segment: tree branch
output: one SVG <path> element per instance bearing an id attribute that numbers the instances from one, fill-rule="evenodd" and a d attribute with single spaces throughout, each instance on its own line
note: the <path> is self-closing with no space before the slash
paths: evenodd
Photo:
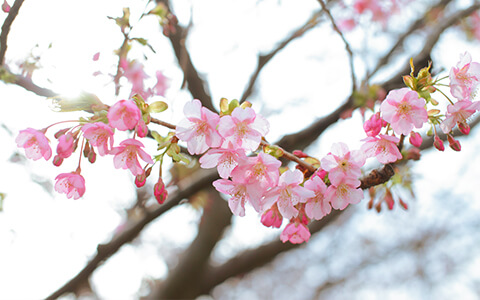
<path id="1" fill-rule="evenodd" d="M 296 30 L 268 54 L 258 56 L 258 61 L 256 69 L 250 78 L 248 85 L 244 91 L 241 97 L 239 102 L 242 103 L 252 94 L 257 80 L 260 73 L 265 65 L 279 52 L 286 47 L 289 43 L 298 38 L 303 36 L 307 32 L 311 29 L 315 27 L 319 22 L 319 18 L 324 11 L 318 11 L 313 14 L 305 24 Z"/>
<path id="2" fill-rule="evenodd" d="M 193 64 L 189 53 L 185 45 L 187 32 L 186 30 L 177 24 L 175 27 L 176 32 L 169 35 L 169 38 L 180 66 L 184 74 L 185 79 L 188 85 L 188 88 L 193 97 L 201 101 L 203 105 L 212 111 L 217 111 L 213 105 L 210 93 L 209 92 L 204 81 L 201 77 Z M 156 0 L 157 3 L 162 3 L 171 11 L 169 0 Z"/>
<path id="3" fill-rule="evenodd" d="M 2 26 L 2 31 L 0 35 L 0 66 L 4 64 L 5 56 L 7 48 L 7 38 L 12 24 L 19 12 L 19 10 L 24 1 L 25 0 L 16 0 L 10 10 Z"/>
<path id="4" fill-rule="evenodd" d="M 98 245 L 96 254 L 79 273 L 63 286 L 45 299 L 55 299 L 66 293 L 75 291 L 77 287 L 86 281 L 97 267 L 112 255 L 118 251 L 123 245 L 132 241 L 142 231 L 145 226 L 170 209 L 178 205 L 181 200 L 189 197 L 205 187 L 210 185 L 212 181 L 218 178 L 217 173 L 213 170 L 199 172 L 198 177 L 194 179 L 189 179 L 186 187 L 169 196 L 167 201 L 161 206 L 152 211 L 147 212 L 144 218 L 130 225 L 123 231 L 115 235 L 108 243 Z"/>

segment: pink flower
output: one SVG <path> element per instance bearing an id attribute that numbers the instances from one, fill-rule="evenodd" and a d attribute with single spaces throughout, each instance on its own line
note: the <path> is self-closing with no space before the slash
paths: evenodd
<path id="1" fill-rule="evenodd" d="M 375 136 L 379 134 L 385 122 L 380 116 L 380 115 L 379 111 L 371 116 L 369 120 L 368 120 L 364 123 L 363 127 L 368 137 L 369 136 Z"/>
<path id="2" fill-rule="evenodd" d="M 85 192 L 85 181 L 83 176 L 76 172 L 72 172 L 70 173 L 62 173 L 58 175 L 55 179 L 56 181 L 55 186 L 55 190 L 60 193 L 65 193 L 68 198 L 73 198 L 75 200 L 83 196 Z"/>
<path id="3" fill-rule="evenodd" d="M 253 109 L 249 107 L 244 108 L 238 107 L 233 110 L 231 115 L 223 116 L 220 120 L 218 128 L 219 133 L 224 137 L 226 141 L 231 142 L 235 148 L 241 148 L 252 151 L 256 150 L 260 144 L 262 136 L 265 136 L 268 132 L 269 128 L 269 124 L 261 115 L 257 115 Z"/>
<path id="4" fill-rule="evenodd" d="M 257 156 L 253 157 L 248 157 L 241 162 L 232 172 L 231 174 L 233 181 L 238 182 L 245 182 L 248 184 L 259 183 L 265 190 L 269 188 L 277 185 L 279 177 L 279 167 L 281 166 L 281 162 L 277 159 L 270 155 L 262 152 L 260 152 Z"/>
<path id="5" fill-rule="evenodd" d="M 458 124 L 464 128 L 469 127 L 467 123 L 467 119 L 477 111 L 480 109 L 480 101 L 474 101 L 474 102 L 467 100 L 466 100 L 456 102 L 454 105 L 451 104 L 447 106 L 447 111 L 445 120 L 440 124 L 440 127 L 444 133 L 449 133 L 456 124 Z M 469 131 L 468 129 L 467 135 Z"/>
<path id="6" fill-rule="evenodd" d="M 304 177 L 301 171 L 296 169 L 292 171 L 290 170 L 285 171 L 279 178 L 278 186 L 274 187 L 266 193 L 263 199 L 262 207 L 271 207 L 275 202 L 277 205 L 279 210 L 283 217 L 289 219 L 298 215 L 298 211 L 294 206 L 301 202 L 306 202 L 307 199 L 315 196 L 314 192 L 299 185 L 303 182 Z"/>
<path id="7" fill-rule="evenodd" d="M 417 92 L 413 91 L 408 88 L 403 88 L 401 89 L 393 90 L 389 92 L 386 98 L 382 103 L 380 109 L 383 119 L 390 123 L 395 133 L 407 135 L 412 131 L 413 127 L 421 128 L 428 119 L 427 112 L 425 108 L 425 101 L 423 98 L 419 98 Z"/>
<path id="8" fill-rule="evenodd" d="M 155 185 L 154 186 L 154 195 L 156 199 L 159 204 L 163 204 L 167 197 L 168 197 L 168 193 L 166 189 L 165 185 L 161 177 L 159 179 Z"/>
<path id="9" fill-rule="evenodd" d="M 308 242 L 309 239 L 311 235 L 307 227 L 303 224 L 295 222 L 296 223 L 289 223 L 285 228 L 281 234 L 280 238 L 284 244 L 286 241 L 290 241 L 293 244 L 299 244 L 304 242 Z"/>
<path id="10" fill-rule="evenodd" d="M 412 131 L 410 134 L 409 142 L 414 146 L 416 147 L 420 147 L 423 141 L 422 137 L 419 133 Z"/>
<path id="11" fill-rule="evenodd" d="M 217 167 L 218 172 L 221 178 L 228 178 L 233 170 L 239 163 L 239 161 L 246 158 L 244 150 L 240 148 L 235 150 L 231 148 L 225 149 L 217 148 L 219 149 L 209 149 L 199 160 L 202 168 L 210 168 Z"/>
<path id="12" fill-rule="evenodd" d="M 30 159 L 37 160 L 43 157 L 46 160 L 50 159 L 52 152 L 49 142 L 45 135 L 43 131 L 39 131 L 31 128 L 29 128 L 20 131 L 15 141 L 16 141 L 18 147 L 25 148 L 26 157 Z"/>
<path id="13" fill-rule="evenodd" d="M 332 184 L 328 187 L 325 196 L 326 200 L 330 202 L 333 208 L 342 210 L 346 208 L 350 204 L 357 204 L 362 200 L 364 195 L 362 190 L 358 188 L 361 181 L 349 178 L 345 178 L 336 186 Z"/>
<path id="14" fill-rule="evenodd" d="M 363 140 L 366 143 L 362 145 L 361 149 L 365 152 L 367 156 L 372 157 L 376 157 L 379 162 L 383 164 L 394 162 L 400 159 L 402 159 L 402 155 L 399 150 L 397 145 L 399 141 L 398 137 L 380 134 L 378 137 L 369 137 Z"/>
<path id="15" fill-rule="evenodd" d="M 452 95 L 456 98 L 460 100 L 469 100 L 473 98 L 473 95 L 477 87 L 480 83 L 480 63 L 475 62 L 471 62 L 472 60 L 471 56 L 467 51 L 464 54 L 460 56 L 460 61 L 458 62 L 456 67 L 452 67 L 450 74 L 450 90 Z"/>
<path id="16" fill-rule="evenodd" d="M 108 125 L 101 122 L 97 122 L 95 123 L 88 123 L 82 126 L 81 130 L 82 130 L 84 137 L 88 140 L 91 145 L 96 146 L 100 155 L 103 156 L 109 153 L 113 146 L 114 140 L 113 136 L 114 134 L 113 129 Z"/>
<path id="17" fill-rule="evenodd" d="M 202 106 L 200 101 L 196 99 L 185 104 L 184 111 L 186 118 L 181 120 L 176 127 L 176 136 L 181 140 L 187 142 L 187 147 L 190 154 L 200 154 L 206 151 L 210 147 L 218 147 L 222 144 L 222 139 L 216 129 L 220 118 L 218 114 L 214 113 Z"/>
<path id="18" fill-rule="evenodd" d="M 261 218 L 261 222 L 264 226 L 268 227 L 272 227 L 279 228 L 282 224 L 283 218 L 281 214 L 278 210 L 278 208 L 276 204 L 275 203 L 272 207 L 264 212 Z"/>
<path id="19" fill-rule="evenodd" d="M 120 100 L 111 107 L 110 108 L 107 115 L 109 121 L 109 125 L 122 131 L 134 129 L 138 122 L 141 117 L 141 113 L 134 101 L 128 100 Z"/>
<path id="20" fill-rule="evenodd" d="M 161 71 L 157 71 L 156 74 L 157 82 L 155 86 L 154 85 L 153 90 L 156 95 L 165 96 L 165 93 L 169 86 L 170 81 Z"/>
<path id="21" fill-rule="evenodd" d="M 321 166 L 324 170 L 329 172 L 329 178 L 331 182 L 335 185 L 339 182 L 345 177 L 357 179 L 361 176 L 361 168 L 365 162 L 365 158 L 360 151 L 354 151 L 350 152 L 347 145 L 343 143 L 339 142 L 332 145 L 332 152 L 325 157 L 321 159 Z"/>
<path id="22" fill-rule="evenodd" d="M 135 60 L 129 62 L 125 59 L 121 59 L 120 66 L 124 70 L 123 76 L 127 78 L 132 85 L 132 91 L 131 95 L 138 93 L 142 94 L 144 91 L 144 81 L 148 76 L 143 69 L 143 65 Z"/>
<path id="23" fill-rule="evenodd" d="M 220 192 L 231 196 L 228 201 L 229 207 L 234 215 L 243 217 L 245 214 L 245 205 L 248 201 L 258 213 L 260 210 L 260 197 L 262 196 L 263 190 L 258 184 L 247 184 L 244 182 L 235 182 L 230 180 L 224 179 L 219 179 L 213 182 L 213 186 Z"/>
<path id="24" fill-rule="evenodd" d="M 331 206 L 325 197 L 325 193 L 327 189 L 327 187 L 323 181 L 319 176 L 313 176 L 304 183 L 304 187 L 314 192 L 315 196 L 307 199 L 305 207 L 305 212 L 310 219 L 314 219 L 318 220 L 331 212 Z"/>
<path id="25" fill-rule="evenodd" d="M 143 160 L 149 164 L 153 164 L 153 161 L 150 156 L 142 149 L 144 146 L 141 142 L 134 139 L 128 139 L 121 142 L 119 147 L 114 147 L 109 153 L 114 155 L 114 164 L 115 168 L 129 169 L 135 177 L 136 176 L 142 174 L 144 171 L 139 162 L 137 155 Z"/>

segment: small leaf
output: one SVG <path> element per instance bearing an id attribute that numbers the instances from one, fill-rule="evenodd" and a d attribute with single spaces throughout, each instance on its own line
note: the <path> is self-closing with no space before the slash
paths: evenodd
<path id="1" fill-rule="evenodd" d="M 159 113 L 165 111 L 167 108 L 168 110 L 168 104 L 163 101 L 157 101 L 152 103 L 151 103 L 148 108 L 148 112 L 153 113 Z"/>

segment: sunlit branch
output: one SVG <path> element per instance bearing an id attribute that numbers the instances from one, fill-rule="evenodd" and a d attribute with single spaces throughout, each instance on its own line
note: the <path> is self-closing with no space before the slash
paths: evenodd
<path id="1" fill-rule="evenodd" d="M 442 0 L 434 6 L 427 10 L 425 14 L 423 15 L 410 25 L 410 27 L 402 34 L 397 38 L 395 44 L 391 48 L 377 63 L 374 69 L 367 74 L 365 81 L 368 81 L 377 71 L 388 63 L 393 56 L 401 47 L 407 38 L 413 34 L 416 31 L 422 28 L 425 24 L 428 18 L 428 14 L 430 14 L 432 10 L 438 9 L 442 9 L 453 0 Z"/>
<path id="2" fill-rule="evenodd" d="M 248 85 L 244 91 L 240 99 L 240 103 L 243 103 L 252 94 L 259 75 L 262 70 L 267 63 L 278 53 L 288 45 L 294 40 L 302 36 L 311 29 L 315 27 L 319 22 L 319 18 L 323 11 L 319 11 L 314 13 L 310 18 L 303 26 L 299 28 L 284 40 L 274 49 L 270 53 L 263 55 L 258 55 L 258 61 L 256 69 L 250 78 Z"/>
<path id="3" fill-rule="evenodd" d="M 10 31 L 10 29 L 14 20 L 18 14 L 20 8 L 24 1 L 25 0 L 16 0 L 12 6 L 2 26 L 2 30 L 0 36 L 0 66 L 4 64 L 5 56 L 7 48 L 7 38 Z"/>
<path id="4" fill-rule="evenodd" d="M 338 34 L 342 40 L 345 45 L 345 48 L 348 54 L 349 58 L 350 70 L 351 74 L 352 86 L 352 92 L 356 90 L 356 78 L 354 64 L 353 53 L 350 46 L 349 42 L 348 42 L 343 34 L 336 24 L 335 20 L 334 19 L 326 5 L 323 0 L 318 0 L 318 1 L 322 7 L 322 9 L 327 15 L 334 29 Z"/>

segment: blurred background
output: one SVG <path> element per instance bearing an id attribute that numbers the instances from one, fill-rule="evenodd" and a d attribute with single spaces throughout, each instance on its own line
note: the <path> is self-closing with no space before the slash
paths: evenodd
<path id="1" fill-rule="evenodd" d="M 122 17 L 124 7 L 130 7 L 130 37 L 146 38 L 151 48 L 133 42 L 128 57 L 143 63 L 147 86 L 155 83 L 155 71 L 161 71 L 170 81 L 165 95 L 152 98 L 169 103 L 169 109 L 157 117 L 174 124 L 182 118 L 183 105 L 203 92 L 207 95 L 199 100 L 218 109 L 219 98 L 246 99 L 271 123 L 267 141 L 280 144 L 288 150 L 300 149 L 319 159 L 329 153 L 332 143 L 342 141 L 357 150 L 365 134 L 361 124 L 371 113 L 368 108 L 383 92 L 402 87 L 402 76 L 410 73 L 409 58 L 413 58 L 419 68 L 433 60 L 432 74 L 445 77 L 466 50 L 480 62 L 480 32 L 479 1 L 410 1 L 406 0 L 326 1 L 327 12 L 318 1 L 260 0 L 161 1 L 178 20 L 175 33 L 165 36 L 156 16 L 141 16 L 158 5 L 153 1 L 114 0 L 92 1 L 49 0 L 40 2 L 26 0 L 10 28 L 2 70 L 15 75 L 15 83 L 0 82 L 0 299 L 36 299 L 40 298 L 87 299 L 193 298 L 210 299 L 460 299 L 480 299 L 480 197 L 477 190 L 480 183 L 480 132 L 474 126 L 468 136 L 459 137 L 463 150 L 438 152 L 425 135 L 421 159 L 398 166 L 396 178 L 377 189 L 374 204 L 384 201 L 386 188 L 391 189 L 396 203 L 391 211 L 383 204 L 380 212 L 368 208 L 369 192 L 360 204 L 332 214 L 313 224 L 311 241 L 298 246 L 279 242 L 281 229 L 264 228 L 257 213 L 249 206 L 245 218 L 232 217 L 224 199 L 207 183 L 198 188 L 176 206 L 153 218 L 151 213 L 160 207 L 151 195 L 156 178 L 149 178 L 145 187 L 137 190 L 129 171 L 114 169 L 111 157 L 97 157 L 95 164 L 82 163 L 87 190 L 83 198 L 75 201 L 53 191 L 54 178 L 60 173 L 73 171 L 78 162 L 72 157 L 56 168 L 49 160 L 30 161 L 14 143 L 19 131 L 28 127 L 39 129 L 58 122 L 89 115 L 83 112 L 57 112 L 41 88 L 65 97 L 77 97 L 82 91 L 95 94 L 107 105 L 129 97 L 132 85 L 123 77 L 118 96 L 112 79 L 117 70 L 118 57 L 115 53 L 125 39 L 114 19 Z M 212 176 L 202 170 L 181 168 L 166 164 L 163 171 L 172 199 L 187 186 L 179 178 L 195 183 L 198 177 Z M 143 139 L 150 154 L 155 153 L 156 141 Z M 444 109 L 447 101 L 440 93 L 433 94 Z M 364 173 L 380 166 L 368 161 Z M 343 34 L 334 31 L 329 13 Z M 33 82 L 35 87 L 27 87 L 20 82 Z M 1 13 L 0 18 L 6 23 L 7 13 Z M 116 146 L 123 135 L 116 133 Z M 409 206 L 402 209 L 399 198 Z M 167 129 L 155 128 L 164 135 Z M 134 236 L 126 237 L 132 227 Z"/>

